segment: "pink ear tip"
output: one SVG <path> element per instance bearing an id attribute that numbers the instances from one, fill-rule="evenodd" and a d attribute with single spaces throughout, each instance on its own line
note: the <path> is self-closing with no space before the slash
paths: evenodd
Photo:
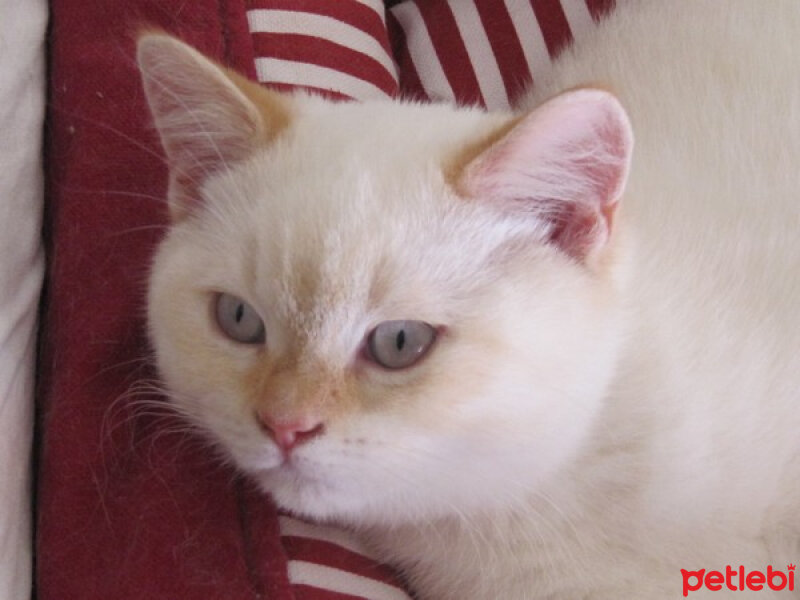
<path id="1" fill-rule="evenodd" d="M 593 101 L 602 105 L 607 110 L 614 121 L 622 138 L 622 142 L 627 149 L 629 153 L 634 141 L 633 130 L 629 115 L 623 104 L 617 96 L 610 91 L 594 88 L 589 88 L 585 91 L 591 95 Z"/>
<path id="2" fill-rule="evenodd" d="M 599 88 L 582 88 L 562 94 L 550 102 L 556 102 L 563 101 L 579 111 L 584 115 L 599 114 L 605 114 L 605 119 L 593 119 L 602 125 L 603 136 L 606 140 L 606 146 L 619 160 L 619 167 L 617 183 L 609 192 L 609 197 L 614 200 L 621 195 L 628 176 L 634 143 L 633 129 L 630 118 L 621 100 L 612 92 Z"/>

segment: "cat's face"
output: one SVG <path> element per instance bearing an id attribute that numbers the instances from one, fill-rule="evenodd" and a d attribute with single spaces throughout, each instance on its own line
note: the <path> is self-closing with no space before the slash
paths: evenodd
<path id="1" fill-rule="evenodd" d="M 608 237 L 614 207 L 566 206 L 559 197 L 567 192 L 604 195 L 607 206 L 616 203 L 627 166 L 629 137 L 614 138 L 611 151 L 623 155 L 614 180 L 580 163 L 590 181 L 552 180 L 565 165 L 548 164 L 545 172 L 518 176 L 530 155 L 527 129 L 535 129 L 546 142 L 553 113 L 512 124 L 509 116 L 488 116 L 476 111 L 388 104 L 334 105 L 306 97 L 252 100 L 253 89 L 241 94 L 225 74 L 173 40 L 152 35 L 140 44 L 140 59 L 150 102 L 172 166 L 171 208 L 174 222 L 154 261 L 148 303 L 149 328 L 160 371 L 174 403 L 283 506 L 314 517 L 368 523 L 416 519 L 516 501 L 577 452 L 598 407 L 611 372 L 619 339 L 616 264 Z M 566 145 L 586 150 L 589 142 L 582 138 Z M 593 130 L 607 132 L 612 114 Z M 520 185 L 534 190 L 520 198 Z"/>

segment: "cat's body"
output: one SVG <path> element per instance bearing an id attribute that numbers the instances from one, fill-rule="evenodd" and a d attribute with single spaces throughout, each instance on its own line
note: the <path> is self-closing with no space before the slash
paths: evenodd
<path id="1" fill-rule="evenodd" d="M 148 92 L 174 170 L 171 197 L 175 225 L 156 258 L 150 294 L 150 328 L 161 371 L 180 408 L 211 433 L 227 453 L 290 510 L 357 529 L 386 561 L 402 569 L 420 600 L 679 598 L 685 579 L 680 570 L 779 569 L 800 561 L 800 57 L 800 4 L 733 2 L 625 2 L 573 53 L 562 58 L 550 80 L 538 82 L 530 107 L 564 90 L 596 83 L 612 89 L 630 115 L 636 143 L 627 189 L 615 210 L 630 154 L 627 121 L 607 94 L 574 92 L 525 118 L 470 110 L 381 103 L 330 105 L 318 99 L 266 97 L 248 87 L 239 98 L 209 66 L 168 40 L 153 37 L 139 49 Z M 419 363 L 398 371 L 382 369 L 364 355 L 364 340 L 379 322 L 412 318 L 437 326 L 438 338 Z M 232 344 L 213 322 L 211 306 L 220 293 L 242 298 L 263 320 L 266 342 Z M 202 93 L 223 107 L 178 118 L 200 98 L 190 81 L 217 77 Z M 199 127 L 212 131 L 213 151 L 189 148 L 181 131 Z M 584 190 L 600 208 L 561 207 L 564 190 Z M 578 173 L 566 186 L 562 172 L 527 166 L 531 157 L 562 157 L 556 168 Z M 274 443 L 279 420 L 291 421 L 290 443 Z M 750 591 L 753 598 L 792 597 L 800 592 Z M 185 96 L 178 104 L 158 96 L 163 88 Z M 171 74 L 177 68 L 188 68 L 185 82 Z M 700 589 L 690 597 L 725 595 Z M 249 97 L 258 110 L 239 110 Z M 599 171 L 585 165 L 599 156 Z"/>

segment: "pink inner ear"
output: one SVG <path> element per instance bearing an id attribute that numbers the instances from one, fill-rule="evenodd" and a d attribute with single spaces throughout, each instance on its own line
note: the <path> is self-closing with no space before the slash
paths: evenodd
<path id="1" fill-rule="evenodd" d="M 630 124 L 625 112 L 616 98 L 606 91 L 583 89 L 562 94 L 536 109 L 518 123 L 506 137 L 482 154 L 468 166 L 462 181 L 464 188 L 473 195 L 500 203 L 508 209 L 535 216 L 551 223 L 550 241 L 571 256 L 584 262 L 604 246 L 610 234 L 615 210 L 627 178 L 633 142 Z"/>

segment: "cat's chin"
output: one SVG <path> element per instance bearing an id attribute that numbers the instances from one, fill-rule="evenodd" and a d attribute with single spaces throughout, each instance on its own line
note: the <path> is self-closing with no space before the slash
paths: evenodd
<path id="1" fill-rule="evenodd" d="M 294 460 L 281 461 L 273 467 L 250 470 L 247 474 L 263 492 L 269 495 L 281 509 L 311 520 L 358 524 L 364 523 L 366 505 L 365 498 L 354 493 L 330 477 L 315 473 Z"/>
<path id="2" fill-rule="evenodd" d="M 361 502 L 357 501 L 340 486 L 336 485 L 331 479 L 310 473 L 290 460 L 282 462 L 273 468 L 262 469 L 249 473 L 263 492 L 269 494 L 280 508 L 312 520 L 325 521 L 352 522 L 362 509 Z"/>

